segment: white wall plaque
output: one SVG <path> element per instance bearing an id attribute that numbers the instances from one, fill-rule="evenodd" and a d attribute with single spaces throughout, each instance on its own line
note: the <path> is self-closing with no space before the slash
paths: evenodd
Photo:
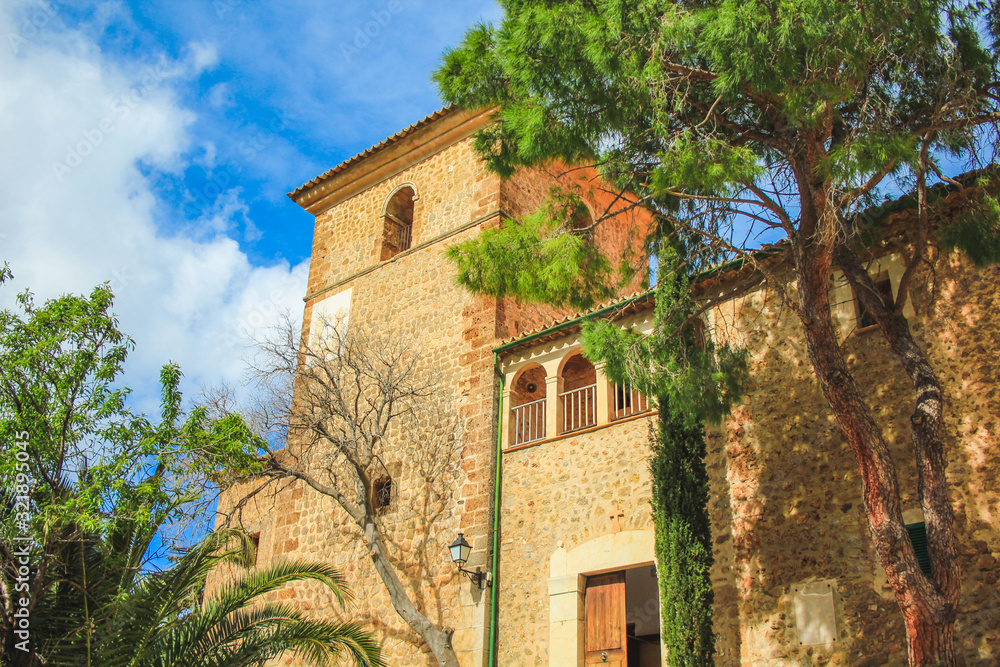
<path id="1" fill-rule="evenodd" d="M 800 646 L 828 644 L 836 641 L 837 635 L 835 607 L 833 594 L 836 580 L 821 581 L 795 584 L 792 588 L 796 627 Z"/>

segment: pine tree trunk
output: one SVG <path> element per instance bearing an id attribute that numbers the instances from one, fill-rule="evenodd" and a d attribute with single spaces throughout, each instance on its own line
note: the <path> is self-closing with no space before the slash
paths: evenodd
<path id="1" fill-rule="evenodd" d="M 949 622 L 941 622 L 935 619 L 938 615 L 918 604 L 911 607 L 904 612 L 907 639 L 909 663 L 911 666 L 930 667 L 952 665 L 956 664 L 954 637 L 954 618 Z"/>
<path id="2" fill-rule="evenodd" d="M 834 219 L 821 220 L 819 211 L 826 211 L 823 193 L 803 192 L 802 227 L 793 246 L 801 317 L 806 337 L 808 352 L 824 394 L 857 459 L 861 473 L 864 500 L 873 543 L 906 622 L 910 665 L 955 665 L 953 631 L 958 595 L 958 574 L 954 556 L 954 537 L 940 445 L 932 436 L 940 415 L 940 393 L 936 393 L 938 418 L 928 434 L 924 421 L 930 418 L 922 409 L 927 387 L 917 384 L 918 408 L 914 418 L 914 445 L 920 479 L 919 485 L 930 541 L 933 533 L 936 548 L 935 563 L 943 568 L 939 583 L 923 576 L 903 520 L 895 465 L 881 431 L 846 364 L 832 323 L 829 299 L 829 283 L 836 240 Z"/>
<path id="3" fill-rule="evenodd" d="M 941 386 L 928 360 L 914 340 L 902 311 L 902 304 L 884 304 L 876 296 L 874 284 L 855 252 L 846 246 L 837 250 L 836 259 L 868 311 L 875 317 L 891 348 L 913 382 L 917 399 L 911 421 L 918 476 L 918 488 L 926 527 L 931 565 L 931 578 L 921 576 L 909 587 L 922 591 L 916 596 L 905 594 L 900 604 L 905 616 L 911 665 L 949 665 L 955 662 L 953 628 L 961 587 L 961 576 L 957 561 L 957 539 L 955 535 L 953 513 L 949 500 L 943 446 L 940 437 L 943 403 Z"/>

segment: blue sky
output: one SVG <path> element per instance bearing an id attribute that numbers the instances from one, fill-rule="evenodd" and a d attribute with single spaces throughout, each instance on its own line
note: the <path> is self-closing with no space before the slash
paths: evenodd
<path id="1" fill-rule="evenodd" d="M 158 367 L 170 359 L 182 364 L 188 394 L 202 385 L 239 381 L 249 330 L 269 324 L 280 311 L 301 312 L 312 234 L 312 217 L 285 197 L 290 190 L 442 106 L 430 78 L 443 50 L 456 44 L 473 23 L 500 19 L 499 7 L 485 0 L 455 3 L 438 0 L 377 0 L 373 2 L 182 0 L 171 2 L 122 2 L 7 0 L 0 7 L 0 164 L 0 259 L 10 262 L 16 281 L 0 290 L 0 306 L 10 306 L 14 293 L 29 286 L 40 298 L 86 291 L 106 280 L 115 288 L 122 327 L 137 340 L 126 380 L 150 409 Z"/>

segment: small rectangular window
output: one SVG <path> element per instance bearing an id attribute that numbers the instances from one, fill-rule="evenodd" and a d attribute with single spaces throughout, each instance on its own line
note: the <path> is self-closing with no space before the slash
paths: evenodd
<path id="1" fill-rule="evenodd" d="M 862 329 L 874 326 L 878 323 L 874 317 L 865 307 L 860 298 L 855 293 L 855 300 L 857 316 L 857 328 Z M 874 281 L 876 291 L 882 299 L 883 303 L 889 305 L 893 304 L 892 285 L 888 276 L 883 274 L 877 277 Z"/>
<path id="2" fill-rule="evenodd" d="M 393 489 L 393 483 L 390 476 L 384 475 L 375 481 L 373 487 L 373 497 L 374 505 L 373 509 L 378 513 L 384 512 L 391 506 Z"/>

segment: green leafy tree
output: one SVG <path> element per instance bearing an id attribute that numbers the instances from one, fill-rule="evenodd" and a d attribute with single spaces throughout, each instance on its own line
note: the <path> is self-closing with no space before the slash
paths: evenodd
<path id="1" fill-rule="evenodd" d="M 947 176 L 942 159 L 965 160 L 973 166 L 995 146 L 998 105 L 994 43 L 1000 11 L 994 3 L 911 0 L 845 3 L 838 0 L 689 2 L 594 0 L 507 0 L 502 24 L 474 27 L 460 47 L 448 53 L 436 77 L 445 99 L 472 108 L 496 108 L 497 123 L 477 136 L 476 147 L 492 169 L 503 176 L 522 166 L 550 162 L 599 165 L 610 182 L 639 198 L 620 207 L 643 206 L 665 219 L 681 238 L 705 249 L 686 261 L 693 270 L 733 257 L 755 267 L 753 281 L 766 280 L 802 325 L 811 361 L 823 392 L 858 461 L 871 537 L 905 620 L 911 665 L 955 664 L 954 628 L 961 581 L 941 436 L 942 388 L 931 363 L 912 337 L 903 312 L 915 275 L 927 259 L 934 182 L 958 189 L 981 186 L 975 178 L 958 181 Z M 919 473 L 919 495 L 926 523 L 932 575 L 923 575 L 904 526 L 895 467 L 883 431 L 844 360 L 831 315 L 828 286 L 835 267 L 841 269 L 913 383 L 912 450 Z M 882 297 L 865 269 L 860 242 L 870 235 L 872 219 L 859 214 L 887 193 L 914 189 L 917 218 L 907 233 L 912 254 L 893 300 Z M 995 207 L 987 202 L 954 233 L 953 244 L 978 240 L 976 259 L 995 260 L 1000 242 Z M 784 261 L 795 277 L 796 291 L 791 295 L 773 265 L 758 262 L 752 242 L 761 230 L 787 239 Z M 472 284 L 490 293 L 510 294 L 499 274 L 524 268 L 515 255 L 502 260 Z M 514 234 L 514 223 L 496 234 Z M 618 212 L 608 209 L 597 224 Z M 608 278 L 596 271 L 591 283 Z"/>
<path id="2" fill-rule="evenodd" d="M 116 327 L 111 291 L 104 285 L 87 297 L 64 296 L 38 306 L 27 291 L 17 297 L 21 312 L 0 311 L 0 481 L 0 662 L 15 667 L 42 665 L 201 664 L 189 658 L 166 661 L 180 649 L 217 643 L 215 664 L 256 664 L 278 650 L 300 650 L 313 657 L 346 652 L 379 665 L 369 641 L 352 626 L 319 625 L 280 607 L 245 608 L 256 597 L 291 579 L 314 578 L 328 585 L 341 600 L 346 595 L 336 574 L 321 567 L 295 563 L 285 569 L 252 574 L 208 605 L 189 594 L 203 584 L 206 566 L 247 553 L 218 549 L 218 538 L 210 538 L 167 570 L 155 573 L 150 561 L 175 552 L 171 539 L 204 527 L 198 520 L 212 500 L 210 480 L 229 453 L 253 447 L 256 439 L 236 415 L 211 420 L 205 408 L 182 414 L 179 368 L 168 364 L 161 373 L 162 399 L 161 420 L 156 424 L 128 409 L 129 390 L 115 384 L 133 342 Z M 157 638 L 144 644 L 130 640 L 140 635 Z M 6 265 L 0 273 L 0 283 L 10 276 Z M 165 635 L 172 627 L 187 634 Z M 114 643 L 128 635 L 128 644 Z"/>

